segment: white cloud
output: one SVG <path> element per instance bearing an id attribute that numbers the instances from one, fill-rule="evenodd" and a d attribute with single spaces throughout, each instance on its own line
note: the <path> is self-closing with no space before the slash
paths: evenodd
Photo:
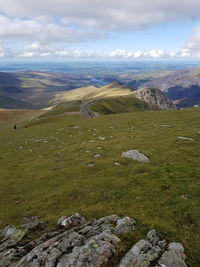
<path id="1" fill-rule="evenodd" d="M 127 30 L 138 29 L 157 23 L 179 21 L 192 20 L 200 18 L 200 0 L 183 0 L 179 3 L 175 3 L 174 0 L 134 0 L 136 1 L 126 0 L 121 1 L 119 0 L 36 0 L 32 1 L 24 0 L 0 0 L 0 13 L 15 17 L 29 17 L 45 21 L 45 18 L 61 17 L 63 22 L 69 24 L 74 24 L 89 27 L 100 28 L 106 30 L 110 29 L 115 30 Z"/>
<path id="2" fill-rule="evenodd" d="M 38 21 L 30 19 L 23 19 L 25 20 L 17 19 L 13 19 L 0 15 L 0 40 L 4 40 L 27 41 L 31 41 L 43 43 L 45 44 L 55 42 L 64 42 L 68 43 L 88 41 L 92 39 L 98 39 L 105 38 L 105 35 L 98 33 L 100 32 L 85 30 L 78 29 L 74 29 L 71 27 L 58 25 L 51 23 Z"/>
<path id="3" fill-rule="evenodd" d="M 185 48 L 180 51 L 176 52 L 166 52 L 161 50 L 139 51 L 128 51 L 121 49 L 117 49 L 110 52 L 100 52 L 85 50 L 81 50 L 77 49 L 75 50 L 71 50 L 68 48 L 59 48 L 41 44 L 37 42 L 34 42 L 26 46 L 25 46 L 21 52 L 17 54 L 13 54 L 12 56 L 21 57 L 55 57 L 78 58 L 94 58 L 117 59 L 123 59 L 148 58 L 152 59 L 163 58 L 187 58 L 200 57 L 200 53 L 193 52 L 190 50 Z M 0 52 L 1 54 L 1 49 Z"/>
<path id="4" fill-rule="evenodd" d="M 198 26 L 194 28 L 192 36 L 191 35 L 188 39 L 185 47 L 190 50 L 194 52 L 197 51 L 195 52 L 199 51 L 200 53 L 200 26 Z"/>

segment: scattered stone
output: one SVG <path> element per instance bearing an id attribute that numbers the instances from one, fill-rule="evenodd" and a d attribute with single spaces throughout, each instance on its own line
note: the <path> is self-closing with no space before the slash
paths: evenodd
<path id="1" fill-rule="evenodd" d="M 78 124 L 77 126 L 73 126 L 74 130 L 75 129 L 81 128 L 80 127 Z"/>
<path id="2" fill-rule="evenodd" d="M 195 140 L 193 138 L 187 137 L 179 136 L 176 138 L 183 140 Z"/>
<path id="3" fill-rule="evenodd" d="M 107 139 L 104 137 L 100 137 L 99 135 L 98 139 L 102 141 L 105 141 Z"/>
<path id="4" fill-rule="evenodd" d="M 90 162 L 92 163 L 88 163 L 87 166 L 90 167 L 94 167 L 96 165 L 95 162 Z"/>
<path id="5" fill-rule="evenodd" d="M 21 146 L 20 145 L 19 150 L 22 150 L 23 148 L 23 146 Z"/>
<path id="6" fill-rule="evenodd" d="M 120 163 L 118 162 L 114 162 L 113 165 L 116 166 L 120 166 Z"/>
<path id="7" fill-rule="evenodd" d="M 98 150 L 102 150 L 102 147 L 98 146 L 96 147 Z"/>
<path id="8" fill-rule="evenodd" d="M 95 153 L 94 158 L 100 158 L 102 156 L 100 154 L 96 154 Z"/>
<path id="9" fill-rule="evenodd" d="M 41 139 L 37 139 L 36 138 L 35 143 L 48 143 L 48 141 L 46 140 Z"/>
<path id="10" fill-rule="evenodd" d="M 86 150 L 86 153 L 90 153 L 91 151 L 90 150 Z"/>
<path id="11" fill-rule="evenodd" d="M 123 152 L 121 156 L 122 157 L 127 158 L 135 160 L 142 162 L 150 162 L 149 158 L 143 154 L 136 150 L 130 150 L 126 152 Z"/>
<path id="12" fill-rule="evenodd" d="M 89 143 L 95 143 L 95 140 L 90 140 Z"/>

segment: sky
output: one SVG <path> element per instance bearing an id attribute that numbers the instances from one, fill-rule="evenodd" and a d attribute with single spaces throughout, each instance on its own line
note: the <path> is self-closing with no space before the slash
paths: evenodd
<path id="1" fill-rule="evenodd" d="M 200 0 L 181 0 L 180 2 L 172 0 L 59 0 L 0 0 L 0 58 L 66 58 L 117 59 L 160 58 L 169 58 L 200 59 Z"/>

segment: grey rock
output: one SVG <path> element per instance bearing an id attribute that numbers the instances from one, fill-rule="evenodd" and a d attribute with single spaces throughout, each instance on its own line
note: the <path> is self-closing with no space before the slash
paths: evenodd
<path id="1" fill-rule="evenodd" d="M 105 141 L 107 139 L 104 137 L 100 137 L 99 135 L 98 139 L 102 141 Z"/>
<path id="2" fill-rule="evenodd" d="M 100 158 L 102 156 L 100 154 L 96 154 L 95 153 L 94 158 Z"/>
<path id="3" fill-rule="evenodd" d="M 153 229 L 154 230 L 149 231 L 147 235 L 147 239 L 151 244 L 155 245 L 161 240 L 161 236 Z"/>
<path id="4" fill-rule="evenodd" d="M 82 216 L 78 213 L 77 213 L 73 214 L 73 215 L 69 217 L 63 216 L 57 221 L 57 225 L 63 227 L 67 228 L 72 227 L 74 227 L 85 223 L 86 221 L 85 217 Z"/>
<path id="5" fill-rule="evenodd" d="M 96 165 L 95 162 L 91 162 L 86 165 L 89 167 L 94 167 Z"/>
<path id="6" fill-rule="evenodd" d="M 168 248 L 163 254 L 158 262 L 159 265 L 157 266 L 175 267 L 186 267 L 187 265 L 185 262 L 185 258 L 186 258 L 184 253 L 184 249 L 181 243 L 179 243 L 171 242 L 168 247 Z"/>
<path id="7" fill-rule="evenodd" d="M 127 158 L 135 160 L 142 162 L 150 162 L 149 158 L 143 154 L 136 150 L 130 150 L 126 152 L 123 152 L 121 156 L 122 157 Z"/>
<path id="8" fill-rule="evenodd" d="M 66 254 L 62 256 L 58 262 L 57 267 L 62 267 L 66 266 L 71 267 L 87 267 L 85 266 L 92 267 L 99 267 L 108 262 L 112 255 L 116 254 L 118 251 L 120 239 L 116 236 L 112 234 L 105 231 L 102 233 L 91 238 L 86 242 L 84 246 L 78 247 L 74 247 L 74 248 L 70 254 Z"/>
<path id="9" fill-rule="evenodd" d="M 152 265 L 154 260 L 158 259 L 160 254 L 163 249 L 163 244 L 158 242 L 163 241 L 160 236 L 155 230 L 151 230 L 147 235 L 147 240 L 141 240 L 134 245 L 133 246 L 126 254 L 122 259 L 119 265 L 119 267 L 129 267 L 136 266 L 145 267 L 150 266 Z M 159 243 L 160 244 L 162 245 L 160 247 Z"/>
<path id="10" fill-rule="evenodd" d="M 120 166 L 120 163 L 118 162 L 114 162 L 113 165 L 116 166 Z"/>
<path id="11" fill-rule="evenodd" d="M 145 87 L 138 90 L 134 91 L 134 95 L 141 100 L 142 100 L 148 103 L 150 107 L 151 106 L 156 107 L 161 110 L 168 110 L 175 109 L 176 107 L 173 103 L 173 102 L 168 99 L 162 91 L 155 87 L 151 86 L 147 87 Z"/>
<path id="12" fill-rule="evenodd" d="M 40 222 L 38 217 L 36 216 L 32 216 L 30 217 L 25 217 L 23 218 L 23 222 L 22 227 L 25 229 L 30 230 L 34 230 L 41 227 L 41 222 Z"/>
<path id="13" fill-rule="evenodd" d="M 3 238 L 7 239 L 13 236 L 16 232 L 17 231 L 15 226 L 13 225 L 9 225 L 5 227 L 0 233 Z"/>
<path id="14" fill-rule="evenodd" d="M 119 254 L 124 241 L 120 240 L 119 235 L 132 231 L 136 223 L 134 219 L 129 217 L 120 217 L 115 214 L 103 217 L 99 219 L 86 222 L 85 218 L 78 213 L 76 213 L 69 217 L 62 216 L 58 221 L 58 226 L 62 226 L 59 230 L 44 234 L 39 238 L 23 246 L 20 240 L 23 236 L 18 231 L 15 226 L 11 225 L 1 231 L 2 239 L 0 243 L 0 267 L 90 267 L 112 266 L 117 258 L 118 261 Z M 180 243 L 171 242 L 166 250 L 166 242 L 154 229 L 148 232 L 147 237 L 134 244 L 121 260 L 119 264 L 120 267 L 131 267 L 135 266 L 142 267 L 152 266 L 167 267 L 186 267 L 184 249 Z M 33 230 L 35 226 L 28 224 L 37 221 L 34 217 L 25 218 L 26 228 Z M 13 238 L 19 235 L 21 238 Z"/>
<path id="15" fill-rule="evenodd" d="M 134 225 L 136 225 L 136 221 L 133 219 L 127 216 L 126 217 L 118 219 L 117 222 L 117 224 L 114 231 L 115 234 L 120 234 L 127 233 L 133 230 L 134 230 Z"/>
<path id="16" fill-rule="evenodd" d="M 190 140 L 191 141 L 195 139 L 188 137 L 179 136 L 176 138 L 183 140 Z"/>

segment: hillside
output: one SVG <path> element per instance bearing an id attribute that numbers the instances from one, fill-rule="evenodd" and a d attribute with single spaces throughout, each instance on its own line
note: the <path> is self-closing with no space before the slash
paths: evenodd
<path id="1" fill-rule="evenodd" d="M 85 100 L 91 99 L 102 98 L 113 97 L 129 95 L 133 93 L 133 91 L 129 88 L 125 86 L 123 86 L 119 83 L 118 82 L 114 82 L 105 86 L 99 87 L 92 86 L 80 88 L 75 89 L 67 92 L 63 92 L 56 95 L 54 100 L 55 102 L 60 101 L 80 100 L 87 99 Z"/>
<path id="2" fill-rule="evenodd" d="M 16 99 L 8 96 L 0 95 L 0 108 L 11 109 L 15 109 L 19 108 L 24 109 L 32 109 L 37 107 L 27 102 Z"/>
<path id="3" fill-rule="evenodd" d="M 1 98 L 10 98 L 15 99 L 15 106 L 8 106 L 8 108 L 32 108 L 35 106 L 40 108 L 49 106 L 49 102 L 54 96 L 57 92 L 66 90 L 66 79 L 64 75 L 60 74 L 39 72 L 35 71 L 23 71 L 25 72 L 8 73 L 0 72 L 0 92 Z M 6 100 L 0 102 L 0 108 L 5 107 Z M 29 103 L 29 104 L 25 106 L 24 102 Z"/>
<path id="4" fill-rule="evenodd" d="M 200 154 L 199 116 L 200 108 L 152 112 L 147 111 L 103 116 L 92 119 L 83 118 L 76 114 L 48 117 L 27 122 L 15 131 L 11 129 L 2 131 L 0 142 L 0 190 L 1 196 L 0 205 L 0 227 L 10 224 L 20 225 L 23 216 L 39 216 L 46 225 L 46 230 L 54 228 L 55 222 L 62 215 L 69 216 L 78 211 L 88 218 L 99 218 L 106 215 L 115 214 L 133 217 L 137 222 L 137 234 L 128 235 L 124 237 L 129 244 L 144 237 L 150 229 L 154 228 L 164 235 L 167 240 L 173 240 L 183 243 L 189 266 L 200 266 L 199 248 L 200 218 L 199 210 L 200 200 L 199 195 L 200 177 L 199 152 Z M 143 153 L 149 158 L 150 162 L 144 163 L 121 157 L 122 153 L 131 149 L 135 149 Z M 36 239 L 37 233 L 33 233 Z"/>
<path id="5" fill-rule="evenodd" d="M 46 110 L 42 110 L 20 109 L 1 109 L 0 107 L 0 130 L 10 127 L 11 128 L 13 128 L 13 125 L 16 124 L 20 123 L 27 120 L 29 121 L 38 117 L 47 112 Z"/>
<path id="6" fill-rule="evenodd" d="M 62 101 L 71 101 L 78 100 L 83 101 L 99 99 L 105 99 L 112 98 L 113 102 L 120 97 L 129 97 L 130 100 L 128 104 L 127 111 L 134 111 L 129 109 L 131 100 L 132 100 L 134 107 L 134 102 L 140 102 L 135 100 L 136 98 L 145 102 L 151 107 L 156 107 L 159 109 L 171 109 L 175 108 L 171 101 L 167 99 L 163 93 L 158 89 L 151 87 L 144 88 L 136 91 L 133 91 L 130 87 L 122 85 L 118 82 L 114 82 L 105 86 L 99 87 L 88 87 L 75 89 L 70 91 L 57 94 L 52 104 L 58 103 Z M 119 101 L 115 103 L 116 107 L 121 102 Z M 98 104 L 95 104 L 99 106 L 102 101 Z M 123 101 L 123 98 L 120 99 Z M 120 111 L 120 106 L 119 109 Z M 118 112 L 113 112 L 116 113 Z"/>
<path id="7" fill-rule="evenodd" d="M 90 104 L 89 107 L 89 108 L 94 114 L 99 115 L 117 114 L 121 113 L 134 112 L 138 111 L 149 110 L 150 109 L 147 103 L 138 99 L 133 96 L 125 96 L 123 97 L 105 98 L 96 102 Z"/>

